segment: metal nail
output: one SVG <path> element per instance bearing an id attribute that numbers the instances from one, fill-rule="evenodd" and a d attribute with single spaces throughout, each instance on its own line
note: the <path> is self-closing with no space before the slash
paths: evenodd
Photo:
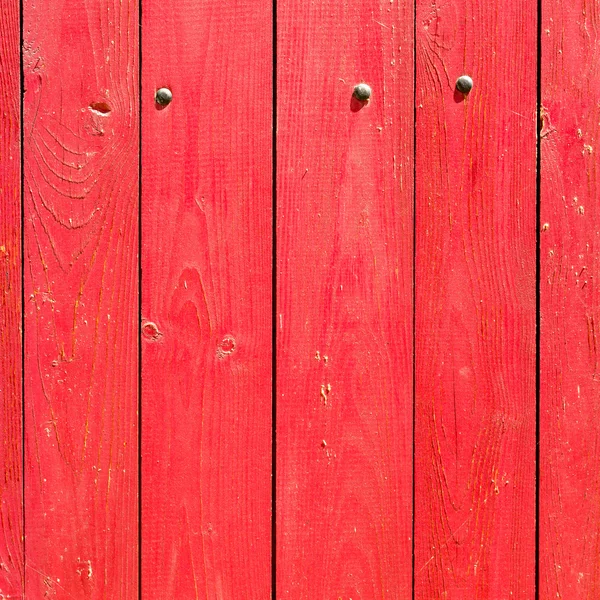
<path id="1" fill-rule="evenodd" d="M 155 98 L 156 103 L 162 106 L 165 106 L 171 103 L 173 97 L 170 89 L 166 88 L 161 88 L 156 91 Z"/>
<path id="2" fill-rule="evenodd" d="M 468 94 L 471 90 L 473 86 L 473 82 L 472 78 L 466 75 L 463 75 L 458 78 L 456 82 L 456 89 L 460 92 L 464 94 Z"/>
<path id="3" fill-rule="evenodd" d="M 360 83 L 355 86 L 353 92 L 353 96 L 358 100 L 364 102 L 368 101 L 370 99 L 372 91 L 370 86 L 365 83 Z"/>

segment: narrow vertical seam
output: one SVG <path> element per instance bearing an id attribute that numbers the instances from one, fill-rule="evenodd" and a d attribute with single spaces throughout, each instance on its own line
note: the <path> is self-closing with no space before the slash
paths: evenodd
<path id="1" fill-rule="evenodd" d="M 416 488 L 415 482 L 416 478 L 415 461 L 416 451 L 416 347 L 416 244 L 417 226 L 416 222 L 417 214 L 417 168 L 416 164 L 417 130 L 417 64 L 416 60 L 417 0 L 414 0 L 413 9 L 413 216 L 412 265 L 412 384 L 412 496 L 411 535 L 412 575 L 411 582 L 412 588 L 412 600 L 415 596 L 415 540 Z"/>
<path id="2" fill-rule="evenodd" d="M 142 467 L 142 349 L 141 330 L 142 308 L 142 205 L 142 59 L 143 55 L 142 48 L 142 0 L 138 0 L 138 136 L 138 271 L 138 300 L 137 323 L 138 367 L 137 401 L 138 429 L 138 504 L 137 508 L 138 518 L 138 600 L 142 600 Z"/>
<path id="3" fill-rule="evenodd" d="M 540 233 L 541 223 L 541 127 L 542 53 L 541 31 L 542 21 L 542 0 L 537 0 L 537 30 L 536 43 L 537 60 L 536 113 L 537 120 L 536 127 L 536 320 L 535 324 L 536 330 L 536 349 L 535 400 L 536 406 L 535 413 L 536 417 L 535 482 L 535 600 L 539 600 L 539 582 L 540 572 L 539 568 L 540 508 L 540 491 L 539 487 L 540 475 L 540 397 L 541 333 L 540 329 L 541 321 L 541 275 L 540 271 L 541 261 Z"/>
<path id="4" fill-rule="evenodd" d="M 277 598 L 276 588 L 277 582 L 276 562 L 277 552 L 277 500 L 276 496 L 277 488 L 277 396 L 277 342 L 276 325 L 277 303 L 277 144 L 277 0 L 273 0 L 272 9 L 272 60 L 273 64 L 272 73 L 272 345 L 272 387 L 271 391 L 272 411 L 271 435 L 272 441 L 272 469 L 271 494 L 271 576 L 272 598 Z"/>
<path id="5" fill-rule="evenodd" d="M 21 458 L 22 496 L 21 500 L 22 520 L 22 542 L 23 578 L 21 583 L 23 598 L 26 598 L 26 545 L 25 496 L 25 420 L 26 416 L 25 403 L 25 227 L 24 194 L 24 94 L 25 86 L 23 49 L 24 45 L 24 0 L 19 1 L 19 38 L 20 100 L 19 110 L 20 128 L 20 191 L 19 195 L 20 205 L 20 216 L 21 280 L 21 414 Z"/>

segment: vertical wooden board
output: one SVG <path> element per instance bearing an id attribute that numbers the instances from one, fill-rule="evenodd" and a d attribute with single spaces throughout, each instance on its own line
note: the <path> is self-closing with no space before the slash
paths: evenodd
<path id="1" fill-rule="evenodd" d="M 544 0 L 542 18 L 541 195 L 540 350 L 540 561 L 540 598 L 600 598 L 600 449 L 598 445 L 600 430 L 599 412 L 600 374 L 598 359 L 600 327 L 600 230 L 598 144 L 600 140 L 600 84 L 599 77 L 600 7 L 599 2 Z"/>
<path id="2" fill-rule="evenodd" d="M 2 440 L 0 447 L 0 463 L 3 475 L 0 485 L 0 597 L 22 598 L 24 561 L 22 538 L 22 392 L 21 281 L 21 200 L 20 99 L 21 95 L 20 74 L 20 22 L 19 3 L 14 0 L 3 2 L 0 18 L 0 99 L 2 107 L 0 114 L 0 270 L 2 281 L 0 300 L 0 428 Z"/>
<path id="3" fill-rule="evenodd" d="M 472 0 L 453 0 L 440 3 L 417 0 L 416 279 L 415 566 L 415 598 L 471 598 L 476 599 L 533 598 L 535 582 L 536 289 L 536 4 L 534 0 L 501 0 L 489 3 Z M 475 86 L 466 98 L 454 88 L 457 78 L 464 73 L 472 77 Z"/>
<path id="4" fill-rule="evenodd" d="M 408 598 L 411 592 L 412 460 L 412 302 L 413 220 L 413 4 L 404 0 L 383 0 L 370 4 L 354 0 L 278 1 L 277 270 L 277 598 Z M 364 81 L 373 88 L 371 102 L 365 106 L 352 97 L 354 85 Z"/>
<path id="5" fill-rule="evenodd" d="M 262 600 L 271 596 L 271 375 L 272 353 L 272 4 L 264 0 L 238 0 L 230 3 L 148 0 L 142 4 L 143 57 L 142 76 L 142 246 L 142 597 L 147 598 L 244 598 Z M 172 90 L 173 102 L 164 108 L 154 103 L 155 91 L 162 86 Z"/>
<path id="6" fill-rule="evenodd" d="M 25 326 L 25 428 L 26 462 L 25 467 L 26 597 L 135 599 L 138 594 L 137 524 L 138 520 L 137 482 L 138 282 L 138 162 L 139 158 L 138 69 L 138 10 L 136 1 L 24 0 L 24 98 Z"/>

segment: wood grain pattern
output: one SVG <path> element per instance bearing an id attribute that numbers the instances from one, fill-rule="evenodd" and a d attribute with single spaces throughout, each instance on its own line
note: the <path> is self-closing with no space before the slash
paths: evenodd
<path id="1" fill-rule="evenodd" d="M 416 0 L 416 42 L 413 3 L 406 0 L 277 0 L 277 288 L 272 288 L 272 183 L 273 4 L 264 0 L 223 2 L 143 0 L 142 116 L 139 112 L 139 1 L 23 0 L 24 148 L 20 148 L 20 5 L 6 0 L 0 18 L 0 273 L 3 283 L 0 307 L 0 599 L 264 599 L 350 600 L 359 598 L 508 600 L 600 597 L 600 439 L 598 358 L 600 241 L 596 155 L 600 129 L 600 0 L 543 0 L 542 29 L 537 29 L 537 0 Z M 273 295 L 276 291 L 277 391 L 277 548 L 271 548 Z M 539 554 L 536 558 L 536 233 L 539 226 L 540 251 Z M 536 126 L 541 127 L 541 221 L 536 216 Z M 537 43 L 542 43 L 541 123 L 536 123 Z M 351 98 L 354 84 L 365 81 L 374 89 L 368 104 Z M 476 84 L 466 97 L 455 90 L 455 79 L 466 72 Z M 172 104 L 160 108 L 153 99 L 159 86 L 173 90 Z M 276 555 L 277 594 L 272 591 L 272 555 Z M 21 206 L 21 152 L 25 171 Z M 137 499 L 141 456 L 142 499 Z M 138 448 L 140 409 L 143 447 Z"/>
<path id="2" fill-rule="evenodd" d="M 138 63 L 138 10 L 136 2 L 57 0 L 42 2 L 26 0 L 23 8 L 25 89 L 24 111 L 25 219 L 25 368 L 26 598 L 134 599 L 138 597 L 137 549 L 138 513 L 137 489 L 138 273 L 138 162 L 139 158 Z"/>
<path id="3" fill-rule="evenodd" d="M 412 457 L 413 59 L 413 3 L 384 0 L 369 4 L 359 2 L 280 0 L 278 4 L 278 31 L 277 316 L 277 598 L 408 598 L 411 591 Z M 372 100 L 365 107 L 352 98 L 353 86 L 363 80 L 373 88 Z"/>
<path id="4" fill-rule="evenodd" d="M 426 600 L 441 598 L 503 599 L 535 597 L 535 428 L 536 402 L 535 377 L 536 279 L 536 3 L 531 0 L 500 0 L 489 3 L 469 0 L 417 1 L 416 291 L 415 558 L 415 598 Z M 474 88 L 466 98 L 455 90 L 456 79 L 465 73 L 474 79 Z"/>
<path id="5" fill-rule="evenodd" d="M 0 463 L 3 475 L 0 481 L 0 598 L 22 598 L 24 561 L 22 537 L 22 392 L 22 366 L 21 305 L 22 275 L 21 252 L 21 204 L 20 93 L 20 26 L 19 3 L 14 0 L 5 0 L 0 15 L 0 132 L 0 275 L 2 279 L 0 298 L 0 427 L 2 442 L 0 446 Z"/>
<path id="6" fill-rule="evenodd" d="M 540 299 L 541 303 L 540 454 L 540 598 L 600 598 L 600 480 L 599 415 L 600 375 L 598 359 L 600 328 L 600 219 L 597 145 L 600 141 L 600 66 L 600 6 L 597 2 L 544 0 L 542 19 L 541 246 Z"/>
<path id="7" fill-rule="evenodd" d="M 240 0 L 230 3 L 167 2 L 148 0 L 142 4 L 143 43 L 142 182 L 143 235 L 142 278 L 142 393 L 142 598 L 238 598 L 263 600 L 271 596 L 271 486 L 272 158 L 272 6 L 266 0 Z M 161 109 L 154 103 L 155 90 L 161 87 L 172 89 L 173 103 Z"/>

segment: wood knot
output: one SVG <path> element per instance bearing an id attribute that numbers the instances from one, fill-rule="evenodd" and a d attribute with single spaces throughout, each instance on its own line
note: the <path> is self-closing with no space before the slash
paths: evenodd
<path id="1" fill-rule="evenodd" d="M 217 354 L 218 358 L 224 358 L 224 357 L 233 353 L 236 347 L 236 340 L 232 335 L 228 334 L 223 337 L 223 339 L 218 343 Z"/>
<path id="2" fill-rule="evenodd" d="M 155 323 L 150 321 L 145 321 L 142 325 L 142 331 L 143 335 L 147 340 L 152 341 L 156 341 L 162 337 L 162 334 Z"/>
<path id="3" fill-rule="evenodd" d="M 110 106 L 105 102 L 101 101 L 99 102 L 94 102 L 90 104 L 89 109 L 92 112 L 97 115 L 105 117 L 110 115 L 111 111 Z"/>

